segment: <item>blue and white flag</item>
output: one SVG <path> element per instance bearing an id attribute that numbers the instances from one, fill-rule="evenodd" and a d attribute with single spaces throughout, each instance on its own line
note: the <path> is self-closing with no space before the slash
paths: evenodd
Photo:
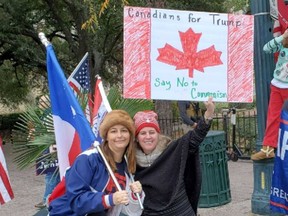
<path id="1" fill-rule="evenodd" d="M 274 171 L 272 177 L 271 191 L 270 198 L 270 206 L 272 211 L 284 214 L 288 214 L 288 100 L 286 100 L 283 107 L 281 114 L 279 134 L 278 143 L 277 153 L 275 157 L 274 164 Z"/>

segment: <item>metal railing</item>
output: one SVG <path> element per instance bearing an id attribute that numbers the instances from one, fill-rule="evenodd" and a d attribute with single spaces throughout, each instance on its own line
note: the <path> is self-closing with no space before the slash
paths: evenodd
<path id="1" fill-rule="evenodd" d="M 224 131 L 226 136 L 227 152 L 233 154 L 233 153 L 237 154 L 237 158 L 239 157 L 245 159 L 249 159 L 252 153 L 255 148 L 257 132 L 257 115 L 256 110 L 237 110 L 234 108 L 229 109 L 223 109 L 221 113 L 216 113 L 210 130 L 217 130 Z M 184 133 L 183 127 L 188 127 L 183 123 L 181 118 L 177 118 L 175 119 L 159 119 L 159 123 L 161 128 L 162 133 L 172 137 L 174 139 L 182 136 Z"/>

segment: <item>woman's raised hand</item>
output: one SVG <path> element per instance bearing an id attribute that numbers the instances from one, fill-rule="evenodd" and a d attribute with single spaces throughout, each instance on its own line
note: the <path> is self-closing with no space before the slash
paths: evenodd
<path id="1" fill-rule="evenodd" d="M 204 102 L 206 109 L 205 116 L 204 114 L 205 119 L 212 119 L 214 115 L 215 107 L 215 103 L 213 101 L 213 97 L 209 97 L 207 102 Z"/>

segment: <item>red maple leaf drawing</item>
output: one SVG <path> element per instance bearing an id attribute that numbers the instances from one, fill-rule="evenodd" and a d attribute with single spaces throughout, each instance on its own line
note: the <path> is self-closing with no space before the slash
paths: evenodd
<path id="1" fill-rule="evenodd" d="M 176 66 L 176 70 L 185 69 L 189 69 L 189 77 L 193 78 L 193 73 L 194 69 L 204 73 L 204 67 L 213 66 L 223 64 L 220 58 L 222 51 L 216 51 L 214 45 L 213 45 L 208 48 L 201 50 L 197 53 L 197 46 L 201 37 L 202 33 L 196 33 L 190 28 L 185 32 L 179 32 L 179 34 L 183 50 L 183 52 L 166 43 L 164 47 L 158 49 L 159 53 L 157 60 L 164 63 Z"/>

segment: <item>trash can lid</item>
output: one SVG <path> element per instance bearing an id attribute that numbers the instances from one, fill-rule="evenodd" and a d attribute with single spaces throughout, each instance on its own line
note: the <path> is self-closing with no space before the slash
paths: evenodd
<path id="1" fill-rule="evenodd" d="M 207 135 L 206 137 L 215 136 L 224 134 L 226 132 L 219 130 L 210 130 Z"/>

